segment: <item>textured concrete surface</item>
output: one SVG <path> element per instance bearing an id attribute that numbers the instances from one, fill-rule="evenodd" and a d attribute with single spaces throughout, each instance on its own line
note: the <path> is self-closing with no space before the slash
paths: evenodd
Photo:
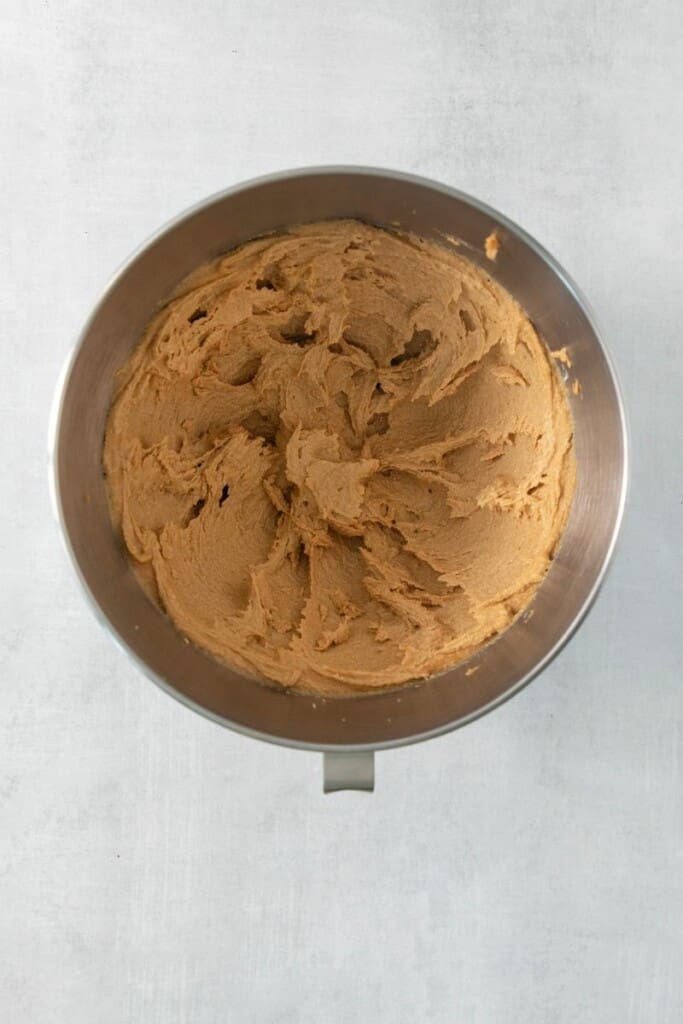
<path id="1" fill-rule="evenodd" d="M 2 586 L 0 596 L 0 1019 L 8 1024 L 153 1024 L 229 1022 L 406 1022 L 678 1024 L 683 1018 L 683 925 L 681 480 L 683 256 L 682 7 L 674 0 L 507 4 L 434 0 L 327 5 L 316 0 L 116 4 L 11 0 L 3 5 L 0 105 L 3 144 L 0 249 L 4 371 L 0 376 Z M 59 546 L 47 499 L 45 445 L 47 412 L 60 365 L 84 317 L 112 270 L 140 240 L 176 211 L 229 183 L 272 169 L 321 162 L 363 162 L 425 173 L 474 193 L 522 223 L 563 262 L 589 295 L 612 347 L 625 386 L 634 443 L 630 506 L 618 560 L 594 612 L 566 651 L 532 687 L 491 717 L 445 739 L 380 756 L 376 794 L 322 797 L 320 758 L 233 736 L 181 708 L 145 681 L 102 634 L 80 596 Z"/>

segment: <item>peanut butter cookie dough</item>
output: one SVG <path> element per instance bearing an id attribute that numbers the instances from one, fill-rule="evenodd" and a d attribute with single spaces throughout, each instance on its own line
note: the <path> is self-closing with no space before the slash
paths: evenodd
<path id="1" fill-rule="evenodd" d="M 430 675 L 470 655 L 507 626 L 534 594 L 560 541 L 572 497 L 575 469 L 569 408 L 549 353 L 513 298 L 465 258 L 431 243 L 348 220 L 307 225 L 244 245 L 194 273 L 155 317 L 122 372 L 106 433 L 104 456 L 112 514 L 144 584 L 185 636 L 220 659 L 249 674 L 308 693 L 351 694 L 387 688 Z"/>

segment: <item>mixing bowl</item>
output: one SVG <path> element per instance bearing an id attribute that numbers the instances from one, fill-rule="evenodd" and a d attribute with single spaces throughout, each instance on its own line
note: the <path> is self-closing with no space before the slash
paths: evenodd
<path id="1" fill-rule="evenodd" d="M 445 185 L 401 173 L 354 167 L 325 167 L 280 173 L 238 185 L 200 203 L 160 231 L 128 260 L 102 296 L 86 325 L 65 370 L 55 406 L 51 431 L 53 493 L 67 549 L 90 602 L 109 632 L 148 677 L 181 702 L 221 724 L 265 741 L 325 752 L 325 789 L 373 787 L 374 751 L 435 737 L 489 712 L 519 690 L 550 662 L 580 623 L 595 596 L 613 551 L 623 511 L 627 472 L 627 445 L 623 409 L 615 376 L 586 303 L 566 273 L 528 234 L 491 208 Z M 186 642 L 140 587 L 110 520 L 101 462 L 103 434 L 116 376 L 153 312 L 185 275 L 207 260 L 254 237 L 299 223 L 334 218 L 355 218 L 408 231 L 453 246 L 480 265 L 518 300 L 551 350 L 566 348 L 571 363 L 569 397 L 574 422 L 578 480 L 567 529 L 555 558 L 531 605 L 504 633 L 468 661 L 417 686 L 360 698 L 323 700 L 284 692 L 250 680 Z M 501 246 L 495 263 L 485 257 L 483 241 L 494 230 Z"/>

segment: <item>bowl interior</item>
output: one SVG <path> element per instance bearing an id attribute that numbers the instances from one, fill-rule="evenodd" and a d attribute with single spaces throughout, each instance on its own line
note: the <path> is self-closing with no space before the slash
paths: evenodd
<path id="1" fill-rule="evenodd" d="M 272 176 L 228 191 L 200 205 L 163 230 L 125 265 L 102 299 L 85 328 L 65 380 L 55 429 L 54 460 L 55 495 L 67 543 L 87 593 L 111 632 L 151 678 L 185 703 L 222 723 L 276 742 L 319 748 L 391 746 L 432 735 L 468 721 L 516 691 L 545 664 L 568 637 L 592 599 L 612 549 L 622 512 L 626 470 L 625 437 L 621 405 L 613 374 L 584 305 L 561 270 L 529 237 L 494 211 L 446 187 L 412 177 L 359 169 L 323 169 Z M 575 428 L 578 480 L 568 526 L 553 564 L 530 607 L 509 629 L 471 660 L 420 685 L 391 693 L 352 699 L 324 700 L 288 694 L 252 682 L 184 642 L 169 620 L 152 605 L 138 585 L 110 521 L 101 467 L 102 440 L 116 372 L 125 360 L 152 313 L 186 274 L 208 259 L 255 236 L 301 222 L 352 216 L 380 225 L 398 226 L 450 246 L 457 240 L 463 253 L 482 266 L 518 299 L 551 349 L 567 347 L 580 394 L 569 393 Z M 486 260 L 483 250 L 484 238 L 495 228 L 502 244 L 496 262 Z"/>

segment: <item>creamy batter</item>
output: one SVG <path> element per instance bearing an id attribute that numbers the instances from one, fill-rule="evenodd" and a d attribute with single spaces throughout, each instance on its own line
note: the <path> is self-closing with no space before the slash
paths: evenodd
<path id="1" fill-rule="evenodd" d="M 479 268 L 452 252 L 412 236 L 399 236 L 351 220 L 307 225 L 244 245 L 193 274 L 155 317 L 125 367 L 108 422 L 104 453 L 112 514 L 144 583 L 185 636 L 223 661 L 249 674 L 304 692 L 350 694 L 387 688 L 436 673 L 470 655 L 507 626 L 531 598 L 547 570 L 569 514 L 575 471 L 569 408 L 549 353 L 517 303 Z"/>

